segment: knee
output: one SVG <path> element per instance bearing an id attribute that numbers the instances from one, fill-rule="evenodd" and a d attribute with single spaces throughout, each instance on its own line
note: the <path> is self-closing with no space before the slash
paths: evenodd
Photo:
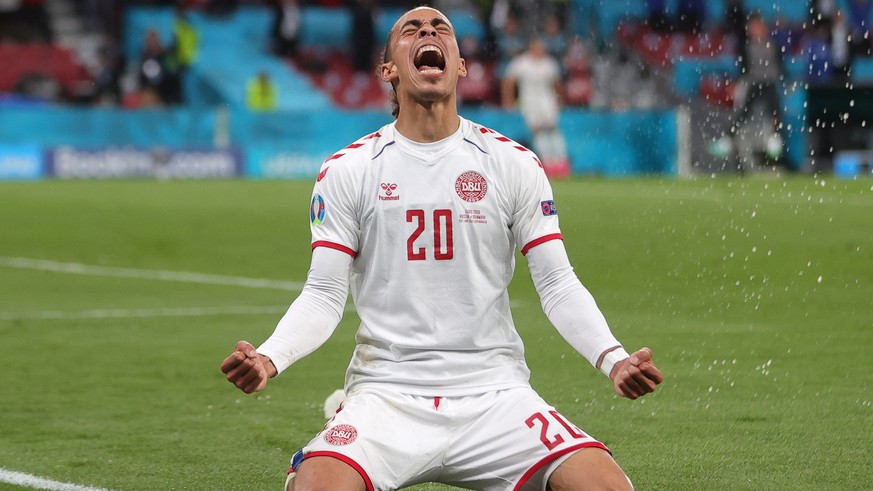
<path id="1" fill-rule="evenodd" d="M 630 480 L 623 472 L 619 471 L 620 472 L 597 475 L 578 475 L 566 480 L 560 480 L 550 479 L 547 488 L 550 491 L 633 491 L 633 486 Z"/>
<path id="2" fill-rule="evenodd" d="M 583 449 L 559 466 L 549 479 L 548 488 L 552 491 L 578 491 L 582 490 L 601 491 L 632 491 L 634 486 L 620 467 L 607 452 L 599 449 Z"/>
<path id="3" fill-rule="evenodd" d="M 330 457 L 316 457 L 305 461 L 298 467 L 296 474 L 290 475 L 286 483 L 285 491 L 334 491 L 339 489 L 353 491 L 366 491 L 366 486 L 364 480 L 358 472 L 343 462 Z"/>
<path id="4" fill-rule="evenodd" d="M 615 491 L 633 491 L 633 486 L 629 478 L 619 469 L 619 471 L 603 477 L 602 481 L 596 486 L 596 489 Z"/>
<path id="5" fill-rule="evenodd" d="M 285 491 L 330 491 L 329 487 L 323 484 L 320 485 L 315 482 L 298 479 L 296 477 L 289 479 L 286 483 Z"/>

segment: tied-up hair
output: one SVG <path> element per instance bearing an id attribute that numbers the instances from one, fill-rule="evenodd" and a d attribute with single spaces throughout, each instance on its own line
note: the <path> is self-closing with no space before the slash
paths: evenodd
<path id="1" fill-rule="evenodd" d="M 392 117 L 397 118 L 400 110 L 399 101 L 397 97 L 396 86 L 394 82 L 391 82 L 392 90 L 389 96 L 389 101 L 391 105 L 391 113 Z M 391 61 L 390 54 L 390 50 L 393 32 L 389 31 L 384 49 L 382 53 L 382 64 L 387 63 Z"/>

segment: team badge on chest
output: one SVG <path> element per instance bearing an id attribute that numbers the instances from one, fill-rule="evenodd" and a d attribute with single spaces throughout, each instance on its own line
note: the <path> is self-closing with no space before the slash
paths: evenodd
<path id="1" fill-rule="evenodd" d="M 477 202 L 483 199 L 487 193 L 488 187 L 486 179 L 480 174 L 474 171 L 468 171 L 463 173 L 456 179 L 455 186 L 455 190 L 460 198 L 467 202 Z"/>

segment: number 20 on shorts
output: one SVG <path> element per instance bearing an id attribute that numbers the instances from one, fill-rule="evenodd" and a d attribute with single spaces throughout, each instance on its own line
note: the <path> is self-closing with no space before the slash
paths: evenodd
<path id="1" fill-rule="evenodd" d="M 550 451 L 565 442 L 564 435 L 568 435 L 573 439 L 585 439 L 589 437 L 573 425 L 564 419 L 563 415 L 552 409 L 548 414 L 551 418 L 541 413 L 535 413 L 524 421 L 530 429 L 540 428 L 540 440 L 546 447 Z M 550 423 L 557 422 L 559 426 L 554 432 L 550 431 L 550 427 L 554 428 Z M 566 430 L 566 433 L 560 429 Z"/>

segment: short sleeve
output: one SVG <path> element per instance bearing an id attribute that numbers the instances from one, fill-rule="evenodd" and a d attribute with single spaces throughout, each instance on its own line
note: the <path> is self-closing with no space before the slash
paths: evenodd
<path id="1" fill-rule="evenodd" d="M 536 158 L 532 158 L 529 164 L 525 163 L 522 172 L 513 173 L 513 178 L 517 180 L 512 188 L 516 194 L 515 199 L 515 208 L 512 219 L 512 231 L 517 245 L 523 254 L 527 254 L 529 250 L 537 245 L 551 240 L 562 239 L 558 218 L 558 211 L 554 199 L 552 189 L 543 169 Z"/>
<path id="2" fill-rule="evenodd" d="M 353 174 L 348 165 L 326 162 L 321 168 L 313 190 L 310 206 L 310 227 L 312 238 L 312 248 L 327 247 L 341 251 L 355 257 L 360 244 L 360 223 L 356 205 L 358 195 Z"/>

